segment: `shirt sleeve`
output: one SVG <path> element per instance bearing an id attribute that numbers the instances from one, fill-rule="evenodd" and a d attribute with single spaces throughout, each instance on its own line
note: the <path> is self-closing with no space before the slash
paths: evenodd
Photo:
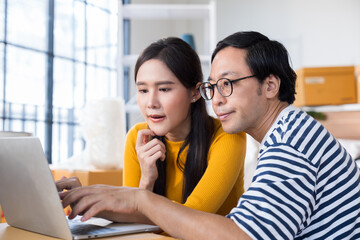
<path id="1" fill-rule="evenodd" d="M 135 147 L 136 147 L 137 133 L 139 129 L 139 125 L 135 125 L 134 127 L 129 130 L 126 136 L 125 148 L 124 155 L 123 179 L 123 186 L 132 187 L 139 187 L 140 180 L 141 176 L 141 171 L 139 163 L 137 157 L 137 155 Z"/>
<path id="2" fill-rule="evenodd" d="M 270 147 L 258 158 L 258 166 L 255 172 L 254 180 L 250 187 L 242 196 L 237 207 L 233 209 L 227 217 L 231 219 L 243 230 L 254 239 L 293 239 L 295 235 L 299 234 L 306 224 L 308 218 L 314 210 L 315 202 L 314 196 L 316 181 L 316 167 L 311 164 L 305 157 L 305 156 L 289 146 L 282 145 L 281 147 L 278 146 Z"/>
<path id="3" fill-rule="evenodd" d="M 204 174 L 188 198 L 184 205 L 191 208 L 216 214 L 226 201 L 230 199 L 232 206 L 227 206 L 225 212 L 219 213 L 224 215 L 228 213 L 237 203 L 240 196 L 244 191 L 243 185 L 244 167 L 244 163 L 246 148 L 246 134 L 243 132 L 235 134 L 226 134 L 221 127 L 217 130 L 215 138 L 209 150 L 208 159 L 208 166 Z"/>

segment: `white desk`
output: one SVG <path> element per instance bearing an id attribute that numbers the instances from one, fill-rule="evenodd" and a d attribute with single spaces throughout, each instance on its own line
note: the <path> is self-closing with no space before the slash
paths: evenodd
<path id="1" fill-rule="evenodd" d="M 20 239 L 33 240 L 54 240 L 58 238 L 55 238 L 35 233 L 23 230 L 9 226 L 7 223 L 0 223 L 0 239 L 3 240 L 16 240 Z M 128 240 L 174 240 L 175 238 L 165 236 L 153 233 L 138 233 L 134 234 L 130 234 L 121 236 L 117 236 L 102 238 L 100 239 L 108 239 L 115 240 L 115 239 Z"/>

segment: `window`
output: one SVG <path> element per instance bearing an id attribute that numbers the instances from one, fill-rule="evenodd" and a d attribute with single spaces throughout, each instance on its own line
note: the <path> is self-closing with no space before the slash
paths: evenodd
<path id="1" fill-rule="evenodd" d="M 0 2 L 0 120 L 1 131 L 21 131 L 30 132 L 41 140 L 49 162 L 58 163 L 74 155 L 81 153 L 85 144 L 81 136 L 79 122 L 80 111 L 88 99 L 96 99 L 109 96 L 117 96 L 117 28 L 117 0 L 47 0 L 5 0 Z"/>

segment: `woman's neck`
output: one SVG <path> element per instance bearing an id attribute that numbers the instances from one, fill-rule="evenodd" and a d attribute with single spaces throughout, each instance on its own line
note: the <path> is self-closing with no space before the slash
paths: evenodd
<path id="1" fill-rule="evenodd" d="M 191 118 L 189 115 L 184 122 L 176 127 L 176 128 L 167 133 L 165 136 L 169 141 L 176 142 L 184 141 L 186 139 L 190 132 L 191 128 Z"/>

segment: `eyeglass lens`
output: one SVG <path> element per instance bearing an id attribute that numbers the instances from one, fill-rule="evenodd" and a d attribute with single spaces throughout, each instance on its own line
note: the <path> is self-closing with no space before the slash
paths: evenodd
<path id="1" fill-rule="evenodd" d="M 231 83 L 229 80 L 224 78 L 225 79 L 220 79 L 217 83 L 217 87 L 222 96 L 226 97 L 230 95 L 231 93 L 232 84 Z"/>
<path id="2" fill-rule="evenodd" d="M 216 86 L 221 95 L 226 97 L 230 95 L 231 95 L 232 89 L 232 85 L 230 80 L 225 78 L 223 79 L 219 79 L 217 83 L 216 82 Z M 212 99 L 214 92 L 215 85 L 211 85 L 210 83 L 203 83 L 200 88 L 200 92 L 203 97 L 208 100 Z"/>
<path id="3" fill-rule="evenodd" d="M 207 100 L 210 100 L 213 96 L 213 88 L 215 87 L 208 83 L 203 83 L 200 87 L 200 92 L 203 98 Z"/>

